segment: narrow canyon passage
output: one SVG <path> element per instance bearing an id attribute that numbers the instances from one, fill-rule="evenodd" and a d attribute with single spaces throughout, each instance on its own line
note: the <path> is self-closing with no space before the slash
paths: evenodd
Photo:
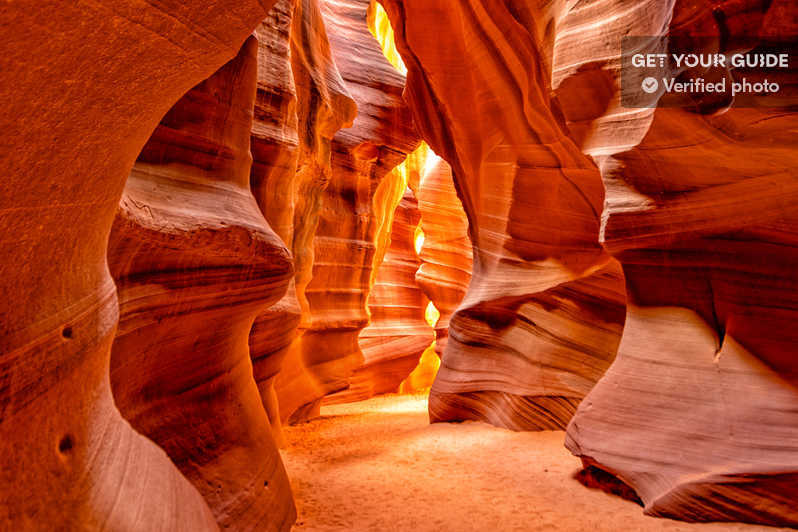
<path id="1" fill-rule="evenodd" d="M 798 0 L 117 0 L 8 2 L 0 10 L 0 363 L 0 531 L 206 532 L 373 531 L 417 532 L 782 530 L 798 526 Z M 678 79 L 705 86 L 699 75 L 725 86 L 783 86 L 779 94 L 666 94 Z M 767 61 L 665 69 L 666 58 L 686 51 L 696 55 L 770 57 Z"/>
<path id="2" fill-rule="evenodd" d="M 281 451 L 295 494 L 298 516 L 294 531 L 322 532 L 347 530 L 432 532 L 445 531 L 544 531 L 591 532 L 606 531 L 643 532 L 656 531 L 713 532 L 789 530 L 763 526 L 726 523 L 687 523 L 645 516 L 638 504 L 596 489 L 588 489 L 575 478 L 581 463 L 563 447 L 564 431 L 515 432 L 479 422 L 429 424 L 425 394 L 386 395 L 355 403 L 324 406 L 318 419 L 286 428 L 287 447 Z"/>

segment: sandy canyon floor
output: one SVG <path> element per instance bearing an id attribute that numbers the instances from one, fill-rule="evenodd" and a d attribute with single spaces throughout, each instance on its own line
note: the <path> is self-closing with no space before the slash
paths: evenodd
<path id="1" fill-rule="evenodd" d="M 705 531 L 774 531 L 780 529 L 740 524 L 691 524 L 644 516 L 640 505 L 596 489 L 588 489 L 573 477 L 581 464 L 563 447 L 564 431 L 518 433 L 475 422 L 456 424 L 428 424 L 426 396 L 385 396 L 358 403 L 322 407 L 322 418 L 286 429 L 287 448 L 282 452 L 296 498 L 299 516 L 294 530 L 309 531 L 502 531 Z"/>

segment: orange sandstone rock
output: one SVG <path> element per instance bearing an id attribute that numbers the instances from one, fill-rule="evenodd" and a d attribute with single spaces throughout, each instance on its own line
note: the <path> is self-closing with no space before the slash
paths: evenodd
<path id="1" fill-rule="evenodd" d="M 360 333 L 358 342 L 365 361 L 349 379 L 349 388 L 325 398 L 325 403 L 348 402 L 362 400 L 378 394 L 396 392 L 401 384 L 416 367 L 423 352 L 430 346 L 434 339 L 433 331 L 425 319 L 425 311 L 429 301 L 414 280 L 420 262 L 415 249 L 415 233 L 421 216 L 411 189 L 407 189 L 394 214 L 387 250 L 381 263 L 375 266 L 376 272 L 375 280 L 368 297 L 369 323 Z"/>
<path id="2" fill-rule="evenodd" d="M 607 187 L 607 203 L 602 231 L 604 243 L 623 265 L 629 299 L 626 325 L 616 361 L 580 407 L 568 428 L 566 446 L 586 463 L 612 473 L 635 490 L 649 514 L 694 521 L 737 520 L 779 525 L 798 526 L 798 512 L 794 502 L 798 492 L 798 394 L 795 357 L 798 278 L 796 187 L 792 175 L 796 152 L 789 128 L 796 118 L 793 108 L 732 108 L 722 114 L 705 114 L 696 109 L 660 108 L 644 122 L 644 135 L 625 148 L 606 142 L 601 168 Z M 736 36 L 768 32 L 794 43 L 797 31 L 787 31 L 783 24 L 797 15 L 794 2 L 678 3 L 661 17 L 670 22 L 670 34 L 701 35 L 708 44 L 733 43 Z M 612 132 L 594 136 L 596 149 Z M 729 71 L 731 79 L 757 74 Z"/>
<path id="3" fill-rule="evenodd" d="M 313 28 L 326 31 L 332 56 L 347 90 L 357 105 L 357 114 L 351 128 L 342 129 L 334 135 L 329 151 L 331 168 L 326 186 L 317 194 L 318 222 L 313 240 L 312 277 L 297 278 L 297 286 L 308 305 L 308 314 L 304 312 L 298 348 L 288 355 L 287 364 L 297 360 L 296 367 L 280 373 L 275 384 L 283 419 L 300 420 L 316 413 L 324 395 L 346 388 L 351 374 L 364 360 L 358 344 L 358 335 L 368 322 L 366 302 L 371 285 L 375 258 L 377 229 L 399 200 L 404 189 L 398 175 L 390 172 L 419 143 L 412 119 L 401 95 L 405 79 L 384 57 L 379 45 L 367 29 L 368 0 L 323 1 L 322 18 Z"/>
<path id="4" fill-rule="evenodd" d="M 469 222 L 469 233 L 474 246 L 473 275 L 467 294 L 450 321 L 450 329 L 441 367 L 429 397 L 432 420 L 483 419 L 516 429 L 565 427 L 575 408 L 613 359 L 623 323 L 623 291 L 618 267 L 597 243 L 604 193 L 598 169 L 569 135 L 550 89 L 555 29 L 570 7 L 564 2 L 519 5 L 493 0 L 470 0 L 453 4 L 439 0 L 384 0 L 408 72 L 406 96 L 426 142 L 452 166 L 457 189 Z"/>
<path id="5" fill-rule="evenodd" d="M 253 193 L 266 220 L 291 251 L 294 246 L 294 233 L 295 215 L 299 215 L 299 223 L 310 223 L 313 213 L 297 212 L 297 187 L 300 183 L 297 172 L 300 149 L 307 150 L 307 146 L 300 148 L 297 109 L 298 105 L 291 58 L 291 37 L 295 7 L 295 0 L 279 0 L 256 30 L 259 44 L 258 57 L 258 79 L 251 139 L 253 161 L 250 178 Z M 297 297 L 295 281 L 293 277 L 282 299 L 262 312 L 255 320 L 250 335 L 249 344 L 254 376 L 277 444 L 282 445 L 283 439 L 279 406 L 274 386 L 274 381 L 296 337 L 296 331 L 301 318 L 301 309 Z"/>
<path id="6" fill-rule="evenodd" d="M 257 77 L 257 38 L 248 38 L 237 57 L 204 82 L 192 89 L 167 113 L 140 154 L 126 185 L 109 243 L 109 266 L 119 288 L 120 322 L 111 356 L 111 382 L 117 406 L 133 427 L 160 445 L 203 495 L 223 528 L 288 530 L 295 517 L 290 488 L 252 374 L 248 345 L 249 330 L 257 313 L 283 296 L 293 271 L 289 253 L 263 217 L 249 189 L 250 162 L 249 142 Z"/>
<path id="7" fill-rule="evenodd" d="M 282 300 L 265 311 L 257 318 L 249 338 L 255 377 L 277 441 L 281 442 L 281 422 L 303 404 L 307 398 L 318 395 L 317 379 L 308 368 L 302 351 L 301 334 L 311 318 L 305 290 L 311 277 L 314 258 L 313 246 L 321 203 L 321 193 L 330 181 L 330 148 L 333 135 L 342 127 L 348 127 L 354 118 L 355 106 L 333 60 L 318 3 L 313 1 L 297 2 L 280 0 L 259 29 L 261 44 L 259 59 L 261 65 L 255 118 L 252 134 L 254 164 L 251 179 L 254 193 L 265 216 L 292 250 L 295 260 L 295 276 Z M 281 404 L 274 387 L 276 376 L 282 369 L 282 381 L 290 383 L 291 393 L 283 394 Z"/>
<path id="8" fill-rule="evenodd" d="M 472 263 L 472 245 L 468 235 L 468 220 L 455 190 L 451 168 L 444 160 L 438 159 L 421 180 L 418 192 L 421 221 L 420 228 L 425 236 L 419 254 L 421 265 L 416 274 L 416 281 L 438 311 L 439 317 L 435 325 L 436 337 L 436 352 L 442 356 L 448 336 L 449 320 L 463 299 L 471 279 Z"/>
<path id="9" fill-rule="evenodd" d="M 11 467 L 0 468 L 0 521 L 9 529 L 214 530 L 217 524 L 197 491 L 151 441 L 132 430 L 113 404 L 108 373 L 109 355 L 118 317 L 115 287 L 106 264 L 106 244 L 122 190 L 137 156 L 162 116 L 188 90 L 232 58 L 273 2 L 248 0 L 209 4 L 166 1 L 157 5 L 120 0 L 116 2 L 8 4 L 0 11 L 3 53 L 0 62 L 0 94 L 7 107 L 0 120 L 5 139 L 0 167 L 4 176 L 0 185 L 0 250 L 6 259 L 0 263 L 0 453 Z"/>

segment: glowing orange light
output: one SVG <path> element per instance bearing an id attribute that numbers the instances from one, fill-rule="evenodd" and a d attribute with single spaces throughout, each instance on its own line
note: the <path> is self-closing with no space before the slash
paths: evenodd
<path id="1" fill-rule="evenodd" d="M 416 228 L 415 233 L 414 240 L 414 244 L 416 255 L 420 254 L 422 248 L 425 240 L 425 236 L 420 224 Z"/>
<path id="2" fill-rule="evenodd" d="M 396 48 L 394 40 L 394 32 L 392 28 L 387 14 L 382 6 L 373 0 L 368 11 L 368 24 L 371 32 L 379 43 L 385 56 L 394 67 L 403 74 L 407 74 L 407 69 L 401 57 Z"/>
<path id="3" fill-rule="evenodd" d="M 421 355 L 418 366 L 412 372 L 401 384 L 399 390 L 400 393 L 411 393 L 426 389 L 431 387 L 440 366 L 440 360 L 438 356 L 435 352 L 435 341 Z"/>
<path id="4" fill-rule="evenodd" d="M 427 306 L 425 310 L 425 319 L 428 324 L 434 328 L 437 322 L 440 317 L 440 313 L 431 301 L 430 301 Z"/>
<path id="5" fill-rule="evenodd" d="M 380 4 L 372 0 L 368 10 L 367 18 L 370 31 L 378 42 L 386 59 L 402 74 L 407 74 L 407 69 L 395 45 L 393 30 L 386 12 Z M 424 173 L 429 170 L 430 158 L 435 156 L 426 143 L 422 142 L 417 149 L 408 155 L 404 162 L 396 167 L 393 171 L 398 178 L 394 192 L 396 201 L 391 203 L 393 208 L 397 206 L 405 187 L 409 186 L 415 191 Z M 435 341 L 422 353 L 418 365 L 413 371 L 401 384 L 399 388 L 400 393 L 409 393 L 430 388 L 440 365 L 440 360 L 435 351 Z M 425 320 L 433 329 L 439 319 L 440 313 L 433 303 L 429 302 L 425 310 Z M 414 232 L 414 246 L 416 254 L 420 253 L 425 240 L 425 235 L 419 223 Z M 392 217 L 386 217 L 386 228 L 390 228 Z"/>

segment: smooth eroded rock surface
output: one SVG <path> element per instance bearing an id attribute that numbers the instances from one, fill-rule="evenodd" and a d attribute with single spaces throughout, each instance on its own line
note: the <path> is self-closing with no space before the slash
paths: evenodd
<path id="1" fill-rule="evenodd" d="M 345 86 L 357 106 L 357 113 L 351 126 L 335 133 L 330 144 L 330 169 L 323 188 L 318 191 L 318 220 L 312 242 L 312 269 L 305 281 L 300 282 L 307 305 L 307 318 L 303 318 L 297 349 L 286 360 L 296 368 L 278 375 L 275 385 L 283 418 L 297 421 L 316 413 L 324 395 L 347 388 L 350 375 L 364 362 L 357 337 L 368 322 L 366 301 L 372 283 L 375 258 L 381 252 L 377 236 L 400 199 L 406 185 L 397 173 L 391 172 L 419 142 L 410 113 L 401 96 L 405 79 L 384 57 L 379 44 L 368 30 L 367 21 L 368 0 L 321 1 L 321 15 L 313 29 L 326 31 L 332 57 Z"/>
<path id="2" fill-rule="evenodd" d="M 358 342 L 364 358 L 363 364 L 357 368 L 349 380 L 349 389 L 326 397 L 324 403 L 349 402 L 366 399 L 375 395 L 398 391 L 400 385 L 418 365 L 421 355 L 434 341 L 433 330 L 425 319 L 425 312 L 429 301 L 415 282 L 415 275 L 420 263 L 415 247 L 416 232 L 420 219 L 420 215 L 416 200 L 411 190 L 407 188 L 395 211 L 386 251 L 381 263 L 377 264 L 374 283 L 368 295 L 369 325 L 360 332 Z"/>
<path id="3" fill-rule="evenodd" d="M 594 128 L 594 151 L 605 145 L 600 165 L 608 192 L 602 234 L 604 244 L 622 263 L 629 300 L 626 325 L 616 361 L 582 404 L 568 428 L 567 447 L 585 462 L 614 474 L 637 492 L 648 514 L 690 520 L 735 520 L 798 526 L 795 498 L 798 494 L 798 398 L 794 322 L 798 313 L 795 188 L 793 165 L 795 150 L 790 128 L 796 117 L 792 108 L 736 108 L 717 114 L 703 102 L 701 106 L 658 109 L 629 128 L 642 132 L 630 147 L 613 141 L 612 129 Z M 737 37 L 762 35 L 795 43 L 796 9 L 792 2 L 720 2 L 712 6 L 676 1 L 672 13 L 661 5 L 659 19 L 669 24 L 670 35 L 703 35 L 703 52 L 730 51 Z M 754 81 L 765 72 L 727 71 L 730 80 L 745 76 Z M 599 98 L 587 90 L 582 101 Z M 619 119 L 598 118 L 598 125 Z"/>
<path id="4" fill-rule="evenodd" d="M 556 26 L 567 13 L 568 3 L 515 5 L 493 0 L 471 0 L 453 5 L 445 1 L 387 0 L 383 1 L 396 33 L 397 44 L 408 68 L 406 97 L 426 142 L 451 165 L 458 193 L 469 221 L 469 234 L 474 247 L 473 276 L 464 300 L 450 320 L 450 330 L 440 369 L 430 395 L 430 413 L 433 420 L 483 419 L 515 429 L 564 428 L 580 400 L 610 364 L 617 348 L 624 316 L 622 283 L 618 267 L 597 243 L 604 192 L 599 171 L 569 135 L 551 90 L 551 68 Z"/>
<path id="5" fill-rule="evenodd" d="M 0 427 L 0 454 L 13 465 L 0 471 L 0 520 L 11 529 L 211 530 L 217 527 L 205 502 L 160 449 L 130 428 L 113 405 L 107 365 L 118 316 L 115 289 L 106 265 L 106 244 L 123 187 L 137 156 L 161 118 L 184 93 L 235 56 L 245 39 L 271 6 L 271 1 L 218 2 L 212 5 L 166 1 L 156 6 L 122 0 L 117 2 L 8 4 L 0 11 L 2 54 L 0 61 L 0 94 L 7 107 L 0 117 L 3 132 L 0 195 L 0 252 L 13 260 L 0 261 Z"/>
<path id="6" fill-rule="evenodd" d="M 116 404 L 135 429 L 157 442 L 203 495 L 222 528 L 284 530 L 292 524 L 295 516 L 289 484 L 270 432 L 268 420 L 252 375 L 248 339 L 254 317 L 265 307 L 282 298 L 293 272 L 289 253 L 263 217 L 249 188 L 250 162 L 249 142 L 257 77 L 257 40 L 254 36 L 247 40 L 236 58 L 191 90 L 167 113 L 140 154 L 127 182 L 109 242 L 109 265 L 119 291 L 120 321 L 112 351 L 110 375 Z"/>
<path id="7" fill-rule="evenodd" d="M 421 179 L 418 191 L 419 205 L 422 219 L 420 227 L 424 237 L 419 254 L 421 264 L 416 274 L 416 281 L 438 311 L 440 316 L 435 324 L 436 340 L 436 352 L 442 356 L 448 337 L 449 320 L 465 296 L 471 277 L 473 254 L 472 245 L 468 235 L 468 221 L 456 191 L 450 166 L 443 159 L 437 159 Z"/>

